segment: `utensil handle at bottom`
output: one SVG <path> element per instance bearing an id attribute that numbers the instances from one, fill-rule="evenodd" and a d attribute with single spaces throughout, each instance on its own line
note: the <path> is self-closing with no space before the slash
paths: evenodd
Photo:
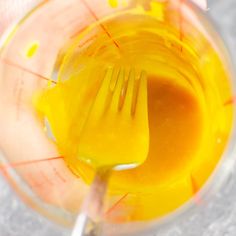
<path id="1" fill-rule="evenodd" d="M 100 236 L 102 232 L 101 222 L 96 222 L 90 218 L 87 214 L 83 213 L 80 213 L 77 219 L 73 232 L 71 236 Z"/>
<path id="2" fill-rule="evenodd" d="M 100 170 L 98 171 L 97 171 L 96 175 L 92 184 L 88 195 L 85 200 L 82 206 L 82 210 L 80 214 L 78 216 L 71 236 L 100 236 L 102 233 L 102 227 L 101 216 L 103 211 L 104 199 L 106 193 L 109 177 L 110 171 L 106 170 Z"/>

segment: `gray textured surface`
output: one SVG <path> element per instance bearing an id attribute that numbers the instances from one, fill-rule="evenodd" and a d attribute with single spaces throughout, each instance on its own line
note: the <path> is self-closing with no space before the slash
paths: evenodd
<path id="1" fill-rule="evenodd" d="M 202 208 L 201 214 L 195 215 L 179 219 L 166 231 L 157 232 L 156 235 L 161 236 L 232 236 L 236 235 L 236 171 L 234 170 L 230 177 L 226 187 L 216 194 L 212 201 Z M 61 228 L 48 221 L 24 205 L 13 192 L 2 177 L 0 175 L 0 236 L 69 236 L 69 231 Z M 210 0 L 210 13 L 213 17 L 219 29 L 223 34 L 230 50 L 234 58 L 234 63 L 236 60 L 236 56 L 234 56 L 234 52 L 236 52 L 236 29 L 235 25 L 236 19 L 236 0 Z M 0 7 L 2 4 L 5 0 L 0 0 Z"/>
<path id="2" fill-rule="evenodd" d="M 1 177 L 0 186 L 0 191 L 1 189 L 0 196 L 0 236 L 63 236 L 70 235 L 66 231 L 58 227 L 55 227 L 53 224 L 37 214 L 37 213 L 25 206 L 21 201 L 12 191 L 5 181 Z"/>

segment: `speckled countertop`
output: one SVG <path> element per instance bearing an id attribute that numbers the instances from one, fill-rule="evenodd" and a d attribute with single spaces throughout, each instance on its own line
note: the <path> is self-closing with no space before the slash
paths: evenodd
<path id="1" fill-rule="evenodd" d="M 178 219 L 166 230 L 161 230 L 152 235 L 163 236 L 236 236 L 236 173 L 235 166 L 230 176 L 226 187 L 216 194 L 212 200 L 201 210 L 200 214 L 189 217 L 185 217 Z M 0 236 L 70 236 L 70 231 L 55 225 L 39 215 L 35 212 L 24 205 L 18 197 L 14 193 L 2 177 L 0 175 Z M 219 31 L 223 34 L 233 57 L 234 65 L 236 65 L 236 52 L 236 32 L 236 0 L 209 0 L 210 15 L 212 16 L 217 26 Z M 16 0 L 0 0 L 0 34 L 4 27 L 1 23 L 4 16 L 6 21 L 12 21 L 15 13 L 11 12 L 12 5 L 9 3 Z M 28 3 L 32 2 L 32 0 L 24 0 L 24 7 L 21 7 L 22 12 L 28 9 Z M 18 5 L 22 6 L 21 1 L 18 1 Z M 9 13 L 4 15 L 7 11 Z M 35 1 L 37 4 L 38 0 Z"/>

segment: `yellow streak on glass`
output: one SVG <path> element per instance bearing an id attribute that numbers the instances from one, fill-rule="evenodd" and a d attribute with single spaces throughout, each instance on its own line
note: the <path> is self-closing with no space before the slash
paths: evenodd
<path id="1" fill-rule="evenodd" d="M 115 8 L 118 7 L 118 0 L 108 0 L 111 7 Z"/>
<path id="2" fill-rule="evenodd" d="M 31 43 L 26 52 L 26 56 L 29 58 L 31 58 L 35 55 L 38 50 L 39 46 L 39 43 L 38 42 L 34 42 L 32 43 Z"/>
<path id="3" fill-rule="evenodd" d="M 150 3 L 151 9 L 148 13 L 152 16 L 156 17 L 158 20 L 163 21 L 164 19 L 164 4 L 163 4 L 159 2 L 155 2 L 153 1 Z"/>

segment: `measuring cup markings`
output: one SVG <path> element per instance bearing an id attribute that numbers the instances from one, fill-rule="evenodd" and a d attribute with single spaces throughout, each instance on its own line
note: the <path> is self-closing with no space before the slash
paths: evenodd
<path id="1" fill-rule="evenodd" d="M 107 35 L 112 41 L 116 47 L 120 50 L 121 50 L 119 45 L 118 44 L 113 38 L 112 36 L 108 31 L 105 26 L 101 23 L 100 24 L 99 19 L 95 13 L 89 5 L 85 0 L 80 0 L 84 5 L 89 12 L 99 24 L 100 26 L 104 31 Z"/>
<path id="2" fill-rule="evenodd" d="M 48 184 L 52 186 L 54 186 L 54 184 L 47 176 L 47 174 L 46 176 L 42 170 L 39 172 L 40 174 L 43 178 L 44 179 L 45 179 Z"/>
<path id="3" fill-rule="evenodd" d="M 3 175 L 6 175 L 7 171 L 7 169 L 11 168 L 24 167 L 27 165 L 31 165 L 41 163 L 54 161 L 60 159 L 62 159 L 62 157 L 56 157 L 52 158 L 49 158 L 45 159 L 28 161 L 17 163 L 8 164 L 4 165 L 0 165 L 0 171 L 4 172 L 3 173 Z M 32 188 L 37 188 L 41 187 L 46 183 L 52 186 L 54 185 L 52 181 L 43 173 L 43 171 L 38 172 L 40 173 L 41 179 L 44 179 L 45 181 L 41 183 L 37 182 L 34 177 L 34 174 L 30 173 L 27 173 L 26 177 L 27 177 L 28 181 L 29 179 L 31 183 L 29 183 Z"/>
<path id="4" fill-rule="evenodd" d="M 90 42 L 96 38 L 97 38 L 97 35 L 95 35 L 86 40 L 82 43 L 77 46 L 80 48 L 81 48 L 85 46 L 86 44 Z"/>
<path id="5" fill-rule="evenodd" d="M 41 79 L 51 82 L 55 84 L 57 84 L 57 82 L 53 80 L 42 75 L 32 71 L 31 70 L 24 67 L 11 61 L 7 59 L 1 58 L 3 59 L 0 59 L 1 61 L 7 65 L 14 67 L 23 71 L 30 74 L 35 75 L 35 76 L 40 78 Z"/>
<path id="6" fill-rule="evenodd" d="M 116 203 L 114 203 L 105 213 L 106 217 L 108 215 L 119 206 L 120 203 L 127 197 L 129 193 L 124 194 Z"/>
<path id="7" fill-rule="evenodd" d="M 56 185 L 60 183 L 58 182 L 65 184 L 66 183 L 68 182 L 58 171 L 52 164 L 51 161 L 56 159 L 51 159 L 46 161 L 48 162 L 47 164 L 51 166 L 51 173 L 44 173 L 44 169 L 42 167 L 38 167 L 39 169 L 39 173 L 38 171 L 37 177 L 43 182 L 38 182 L 34 179 L 35 173 L 29 173 L 28 175 L 28 179 L 32 180 L 32 182 L 31 187 L 35 188 L 39 188 L 45 185 L 51 186 L 55 186 Z M 35 162 L 32 164 L 36 164 L 45 163 L 43 162 L 39 162 L 35 163 Z M 56 180 L 53 178 L 56 177 L 58 181 L 60 182 L 56 181 L 55 182 L 52 180 Z"/>
<path id="8" fill-rule="evenodd" d="M 49 163 L 52 168 L 53 172 L 55 175 L 62 183 L 66 183 L 67 181 L 67 179 L 59 173 L 55 167 L 53 166 L 52 162 L 49 161 Z"/>
<path id="9" fill-rule="evenodd" d="M 8 164 L 0 165 L 0 170 L 2 169 L 6 169 L 4 170 L 11 168 L 21 167 L 22 166 L 29 165 L 42 162 L 52 161 L 61 159 L 64 157 L 59 156 L 61 157 L 54 157 L 45 159 L 35 160 L 25 161 L 17 163 L 12 163 Z"/>
<path id="10" fill-rule="evenodd" d="M 84 27 L 80 29 L 80 30 L 75 32 L 75 33 L 70 36 L 70 39 L 72 39 L 84 31 L 87 27 L 87 26 Z"/>

